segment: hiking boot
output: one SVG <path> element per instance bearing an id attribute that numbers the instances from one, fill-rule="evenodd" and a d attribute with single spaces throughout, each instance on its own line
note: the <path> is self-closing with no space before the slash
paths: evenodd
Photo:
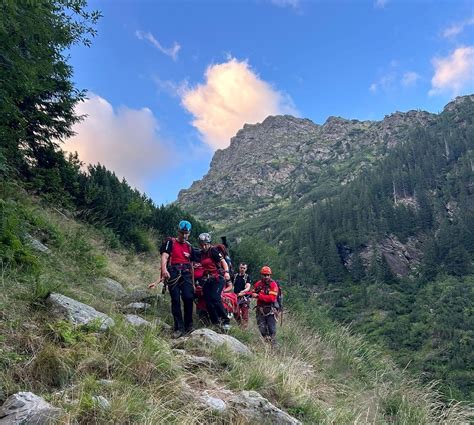
<path id="1" fill-rule="evenodd" d="M 172 337 L 175 339 L 179 338 L 183 336 L 183 332 L 180 330 L 176 330 L 175 332 L 174 330 Z"/>
<path id="2" fill-rule="evenodd" d="M 228 323 L 226 323 L 221 326 L 222 330 L 227 332 L 231 329 L 231 325 Z"/>

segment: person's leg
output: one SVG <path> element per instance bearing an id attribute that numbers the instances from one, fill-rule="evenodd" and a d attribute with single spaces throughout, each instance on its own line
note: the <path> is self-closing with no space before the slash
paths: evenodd
<path id="1" fill-rule="evenodd" d="M 214 287 L 212 291 L 212 298 L 213 306 L 218 318 L 220 319 L 223 324 L 229 324 L 229 319 L 226 311 L 223 305 L 221 296 L 225 283 L 223 277 L 220 275 L 218 279 L 213 279 L 213 283 Z"/>
<path id="2" fill-rule="evenodd" d="M 243 304 L 239 307 L 241 320 L 242 327 L 245 329 L 248 327 L 249 317 L 249 306 L 246 302 L 245 304 Z"/>
<path id="3" fill-rule="evenodd" d="M 173 316 L 174 322 L 174 331 L 184 331 L 184 325 L 181 308 L 180 293 L 179 283 L 177 282 L 168 287 L 171 299 L 171 311 Z M 173 277 L 176 278 L 176 276 Z"/>
<path id="4" fill-rule="evenodd" d="M 213 298 L 214 288 L 215 283 L 214 279 L 207 279 L 203 287 L 203 293 L 206 304 L 207 310 L 210 320 L 212 324 L 218 324 L 218 318 L 217 314 L 215 310 Z"/>
<path id="5" fill-rule="evenodd" d="M 277 323 L 277 319 L 275 315 L 271 314 L 266 317 L 269 341 L 272 346 L 276 346 L 276 339 Z"/>
<path id="6" fill-rule="evenodd" d="M 260 310 L 258 306 L 256 312 L 256 318 L 258 327 L 261 334 L 264 338 L 266 337 L 268 332 L 267 327 L 266 321 L 265 317 Z"/>
<path id="7" fill-rule="evenodd" d="M 193 327 L 193 320 L 194 288 L 192 283 L 192 279 L 190 273 L 183 273 L 183 280 L 180 287 L 184 308 L 184 328 L 185 332 L 191 331 Z"/>

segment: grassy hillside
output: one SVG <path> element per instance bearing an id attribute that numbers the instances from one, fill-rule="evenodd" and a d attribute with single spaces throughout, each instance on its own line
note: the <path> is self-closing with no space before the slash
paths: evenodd
<path id="1" fill-rule="evenodd" d="M 216 362 L 214 368 L 187 369 L 183 357 L 174 351 L 168 334 L 158 322 L 150 329 L 137 330 L 126 323 L 117 303 L 101 292 L 98 279 L 105 276 L 119 280 L 127 289 L 142 288 L 156 277 L 157 252 L 139 256 L 126 250 L 111 249 L 102 233 L 92 226 L 75 221 L 27 194 L 16 184 L 2 182 L 0 189 L 1 260 L 0 328 L 0 403 L 15 392 L 30 390 L 65 410 L 62 423 L 246 423 L 237 410 L 220 415 L 198 405 L 189 395 L 187 384 L 194 388 L 213 391 L 255 389 L 276 405 L 306 423 L 455 423 L 466 421 L 467 410 L 459 405 L 445 407 L 432 387 L 421 387 L 416 380 L 394 366 L 390 359 L 346 328 L 337 325 L 300 290 L 288 288 L 288 310 L 278 336 L 280 346 L 276 352 L 269 352 L 260 341 L 253 321 L 248 332 L 233 328 L 231 333 L 250 347 L 255 354 L 251 357 L 237 357 L 224 349 L 208 351 L 198 347 L 187 347 L 188 352 L 208 356 Z M 44 304 L 44 298 L 51 291 L 59 292 L 86 303 L 112 316 L 117 325 L 107 332 L 101 334 L 93 327 L 74 327 L 67 322 L 53 320 Z M 157 298 L 153 311 L 143 317 L 153 321 L 156 317 L 171 324 L 168 300 Z M 26 231 L 52 249 L 50 254 L 38 253 L 31 248 L 24 237 Z M 108 409 L 101 408 L 93 399 L 101 394 L 111 402 Z"/>

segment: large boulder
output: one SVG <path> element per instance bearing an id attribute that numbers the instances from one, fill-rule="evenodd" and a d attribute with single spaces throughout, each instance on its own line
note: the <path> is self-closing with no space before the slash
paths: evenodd
<path id="1" fill-rule="evenodd" d="M 105 278 L 101 278 L 98 283 L 99 283 L 99 287 L 106 293 L 115 299 L 120 299 L 127 295 L 127 293 L 123 287 L 120 283 L 110 278 L 106 277 Z"/>
<path id="2" fill-rule="evenodd" d="M 253 391 L 241 391 L 243 392 L 236 393 L 226 400 L 228 405 L 236 411 L 240 417 L 242 416 L 251 423 L 278 425 L 294 425 L 301 424 L 301 422 L 275 406 L 257 392 Z"/>
<path id="3" fill-rule="evenodd" d="M 112 318 L 101 312 L 99 312 L 92 307 L 58 293 L 52 293 L 47 299 L 47 304 L 51 307 L 51 311 L 54 315 L 65 318 L 76 325 L 85 325 L 94 323 L 98 323 L 100 330 L 106 330 L 115 324 Z"/>
<path id="4" fill-rule="evenodd" d="M 218 347 L 222 345 L 226 345 L 230 350 L 237 354 L 241 354 L 248 355 L 252 354 L 251 350 L 245 345 L 235 338 L 231 336 L 223 334 L 216 333 L 216 332 L 206 328 L 202 328 L 194 331 L 187 337 L 186 344 L 190 343 L 193 345 L 201 346 L 203 345 L 212 348 Z"/>
<path id="5" fill-rule="evenodd" d="M 36 424 L 41 425 L 57 423 L 58 419 L 62 414 L 62 410 L 53 406 L 45 401 L 44 399 L 30 392 L 19 392 L 9 397 L 0 409 L 0 425 Z"/>

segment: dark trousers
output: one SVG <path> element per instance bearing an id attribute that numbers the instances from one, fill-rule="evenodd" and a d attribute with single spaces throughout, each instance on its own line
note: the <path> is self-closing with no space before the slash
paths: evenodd
<path id="1" fill-rule="evenodd" d="M 275 340 L 277 324 L 277 320 L 276 315 L 271 313 L 272 310 L 270 306 L 265 306 L 261 307 L 256 307 L 256 316 L 257 322 L 261 335 L 267 340 L 273 344 L 275 344 Z"/>
<path id="2" fill-rule="evenodd" d="M 171 309 L 174 321 L 174 331 L 188 331 L 192 329 L 193 325 L 193 311 L 194 289 L 192 282 L 191 273 L 188 271 L 183 271 L 180 278 L 174 283 L 169 285 L 168 287 L 171 298 Z M 170 281 L 172 282 L 179 276 L 179 272 L 172 271 L 171 273 Z M 184 322 L 181 308 L 181 298 L 184 306 Z"/>
<path id="3" fill-rule="evenodd" d="M 225 324 L 229 323 L 229 319 L 222 303 L 221 295 L 225 284 L 224 279 L 221 275 L 217 278 L 210 278 L 205 281 L 203 288 L 203 293 L 210 319 L 213 324 L 218 324 L 220 320 Z"/>

